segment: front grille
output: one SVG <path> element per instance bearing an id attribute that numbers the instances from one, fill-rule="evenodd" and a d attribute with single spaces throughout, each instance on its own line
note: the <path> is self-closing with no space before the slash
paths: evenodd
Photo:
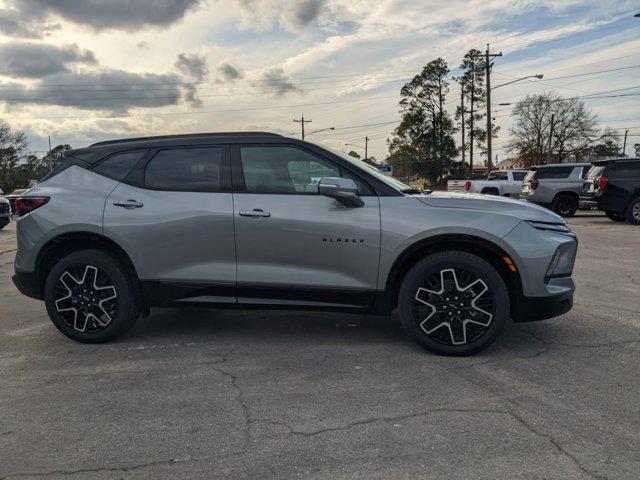
<path id="1" fill-rule="evenodd" d="M 0 213 L 4 214 L 5 213 L 9 213 L 9 204 L 6 204 L 2 203 L 4 204 L 0 204 Z"/>

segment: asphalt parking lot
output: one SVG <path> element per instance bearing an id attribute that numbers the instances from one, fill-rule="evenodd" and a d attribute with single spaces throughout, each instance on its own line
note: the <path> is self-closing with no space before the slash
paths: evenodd
<path id="1" fill-rule="evenodd" d="M 61 336 L 50 323 L 41 303 L 21 296 L 10 281 L 15 245 L 15 223 L 0 233 L 0 478 L 333 478 L 638 479 L 640 468 L 640 228 L 612 222 L 603 217 L 584 214 L 569 221 L 581 242 L 574 275 L 577 285 L 574 310 L 558 319 L 510 326 L 493 347 L 471 358 L 445 358 L 427 354 L 405 336 L 397 318 L 304 312 L 222 311 L 200 309 L 156 310 L 119 341 L 105 345 L 83 346 Z"/>

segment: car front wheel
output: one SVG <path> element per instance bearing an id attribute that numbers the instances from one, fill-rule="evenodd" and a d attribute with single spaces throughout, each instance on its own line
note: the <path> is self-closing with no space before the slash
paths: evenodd
<path id="1" fill-rule="evenodd" d="M 53 323 L 64 335 L 76 341 L 86 343 L 100 343 L 113 339 L 125 332 L 136 322 L 140 315 L 140 310 L 135 280 L 121 260 L 113 255 L 103 250 L 85 250 L 72 253 L 64 257 L 52 268 L 47 277 L 44 290 L 46 308 Z"/>
<path id="2" fill-rule="evenodd" d="M 508 291 L 501 276 L 490 263 L 476 255 L 461 251 L 446 251 L 431 255 L 418 263 L 408 272 L 401 286 L 398 300 L 400 317 L 405 330 L 421 345 L 431 352 L 442 355 L 469 355 L 480 351 L 489 346 L 497 337 L 508 319 L 510 308 Z"/>

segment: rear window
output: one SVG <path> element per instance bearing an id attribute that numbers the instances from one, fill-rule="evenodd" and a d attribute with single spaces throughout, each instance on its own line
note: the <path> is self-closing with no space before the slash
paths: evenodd
<path id="1" fill-rule="evenodd" d="M 640 161 L 635 161 L 631 162 L 617 162 L 612 165 L 607 171 L 607 175 L 612 178 L 631 179 L 635 179 L 640 178 Z"/>
<path id="2" fill-rule="evenodd" d="M 148 188 L 173 191 L 210 192 L 221 192 L 222 149 L 218 147 L 209 147 L 205 148 L 189 148 L 160 150 L 146 166 L 144 185 Z"/>
<path id="3" fill-rule="evenodd" d="M 508 173 L 505 171 L 497 171 L 489 173 L 487 180 L 491 181 L 498 180 L 507 180 L 508 178 Z"/>
<path id="4" fill-rule="evenodd" d="M 513 172 L 513 179 L 516 181 L 520 181 L 524 180 L 525 176 L 528 173 L 526 172 Z"/>
<path id="5" fill-rule="evenodd" d="M 139 150 L 137 151 L 125 152 L 113 155 L 100 162 L 97 166 L 93 168 L 93 171 L 119 181 L 123 180 L 138 161 L 143 157 L 147 150 Z"/>
<path id="6" fill-rule="evenodd" d="M 574 167 L 548 167 L 538 169 L 536 177 L 538 179 L 561 179 L 568 178 L 572 172 Z"/>
<path id="7" fill-rule="evenodd" d="M 537 170 L 531 170 L 527 172 L 524 178 L 525 183 L 526 182 L 531 180 L 535 178 L 537 173 Z"/>

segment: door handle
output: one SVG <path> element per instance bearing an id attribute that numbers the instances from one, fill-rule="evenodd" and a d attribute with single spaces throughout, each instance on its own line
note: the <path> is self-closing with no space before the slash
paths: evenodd
<path id="1" fill-rule="evenodd" d="M 255 209 L 251 210 L 240 210 L 239 213 L 240 216 L 243 216 L 256 218 L 261 217 L 269 217 L 271 216 L 270 212 L 266 212 L 261 209 Z"/>
<path id="2" fill-rule="evenodd" d="M 128 209 L 140 208 L 143 207 L 143 203 L 139 202 L 135 200 L 130 199 L 128 200 L 122 200 L 114 201 L 113 204 L 115 206 L 122 207 Z"/>

